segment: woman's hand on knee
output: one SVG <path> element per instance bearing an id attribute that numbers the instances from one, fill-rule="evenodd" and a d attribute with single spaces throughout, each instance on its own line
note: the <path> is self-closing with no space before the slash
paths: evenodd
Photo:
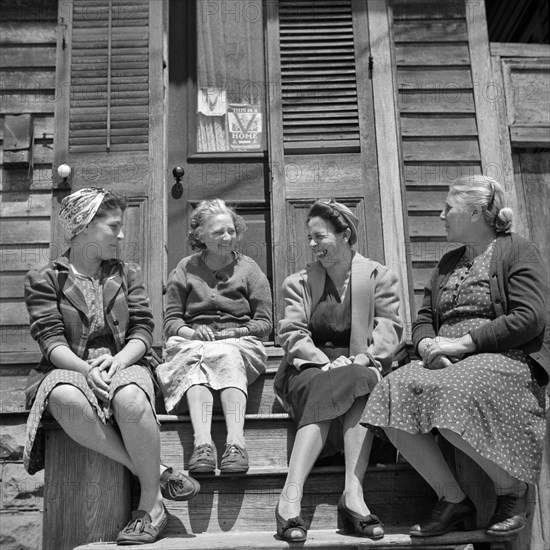
<path id="1" fill-rule="evenodd" d="M 103 378 L 103 371 L 97 366 L 91 366 L 91 367 L 86 374 L 86 378 L 88 385 L 94 394 L 99 398 L 106 402 L 109 400 L 109 386 Z"/>
<path id="2" fill-rule="evenodd" d="M 113 376 L 120 370 L 125 369 L 124 365 L 115 357 L 109 354 L 103 354 L 89 363 L 93 367 L 97 367 L 101 372 L 103 381 L 107 384 L 109 384 Z"/>

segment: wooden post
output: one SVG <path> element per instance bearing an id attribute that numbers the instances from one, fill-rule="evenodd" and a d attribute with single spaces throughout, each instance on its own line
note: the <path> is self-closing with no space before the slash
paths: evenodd
<path id="1" fill-rule="evenodd" d="M 130 474 L 125 467 L 104 456 L 83 447 L 72 440 L 59 427 L 46 429 L 46 441 L 43 534 L 42 550 L 71 550 L 80 544 L 99 541 L 112 541 L 129 520 L 131 509 Z"/>

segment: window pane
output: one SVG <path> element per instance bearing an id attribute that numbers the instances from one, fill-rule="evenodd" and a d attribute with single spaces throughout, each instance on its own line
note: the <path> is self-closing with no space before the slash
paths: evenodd
<path id="1" fill-rule="evenodd" d="M 263 17 L 261 0 L 222 0 L 205 2 L 197 0 L 198 52 L 197 73 L 197 148 L 198 152 L 258 151 L 264 148 L 265 107 Z"/>

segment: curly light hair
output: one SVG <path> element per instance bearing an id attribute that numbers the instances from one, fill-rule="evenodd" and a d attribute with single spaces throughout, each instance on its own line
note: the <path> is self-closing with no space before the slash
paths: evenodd
<path id="1" fill-rule="evenodd" d="M 214 198 L 216 199 L 202 201 L 196 206 L 191 215 L 190 220 L 190 229 L 188 235 L 188 242 L 193 250 L 202 250 L 206 248 L 201 239 L 202 229 L 207 219 L 214 215 L 225 214 L 229 215 L 233 222 L 238 240 L 246 230 L 246 225 L 244 220 L 241 216 L 237 214 L 234 208 L 228 205 L 222 199 Z"/>

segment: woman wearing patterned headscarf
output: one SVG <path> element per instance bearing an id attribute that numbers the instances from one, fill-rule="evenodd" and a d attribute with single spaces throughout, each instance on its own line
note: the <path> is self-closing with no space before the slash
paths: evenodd
<path id="1" fill-rule="evenodd" d="M 373 435 L 359 423 L 369 394 L 384 373 L 389 371 L 402 331 L 399 315 L 398 280 L 390 269 L 355 252 L 352 247 L 357 241 L 357 218 L 345 205 L 332 201 L 316 201 L 309 210 L 307 219 L 309 245 L 316 259 L 311 265 L 287 278 L 283 284 L 285 315 L 278 328 L 278 335 L 285 354 L 274 383 L 277 394 L 296 423 L 298 428 L 290 460 L 288 475 L 276 511 L 277 533 L 285 541 L 296 542 L 306 540 L 306 531 L 300 512 L 303 487 L 311 469 L 328 442 L 339 451 L 343 447 L 345 458 L 345 490 L 338 504 L 338 512 L 347 528 L 358 535 L 378 539 L 384 536 L 383 526 L 375 515 L 371 514 L 363 498 L 363 479 L 368 462 Z"/>
<path id="2" fill-rule="evenodd" d="M 124 544 L 141 544 L 155 541 L 166 525 L 168 519 L 161 499 L 187 500 L 199 491 L 199 483 L 181 473 L 160 465 L 159 429 L 154 408 L 154 394 L 147 354 L 152 342 L 153 317 L 138 265 L 118 260 L 125 204 L 120 197 L 104 189 L 86 188 L 69 195 L 63 201 L 59 219 L 70 240 L 70 247 L 64 255 L 38 270 L 31 270 L 27 275 L 25 286 L 26 303 L 30 318 L 32 336 L 39 343 L 43 357 L 38 367 L 31 372 L 26 389 L 27 405 L 32 406 L 28 421 L 24 461 L 26 469 L 32 474 L 44 467 L 43 446 L 39 443 L 43 434 L 39 422 L 46 409 L 73 440 L 126 466 L 140 481 L 141 489 L 139 505 L 128 525 L 119 533 L 117 542 Z M 129 410 L 138 411 L 133 422 L 123 421 Z"/>

